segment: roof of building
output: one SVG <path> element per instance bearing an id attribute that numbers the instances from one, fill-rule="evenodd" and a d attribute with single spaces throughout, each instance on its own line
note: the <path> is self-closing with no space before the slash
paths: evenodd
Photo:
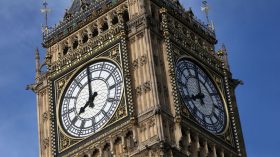
<path id="1" fill-rule="evenodd" d="M 82 5 L 86 5 L 88 6 L 92 4 L 94 4 L 99 1 L 101 0 L 74 0 L 69 10 L 68 9 L 68 13 L 73 14 L 80 12 L 82 9 Z"/>

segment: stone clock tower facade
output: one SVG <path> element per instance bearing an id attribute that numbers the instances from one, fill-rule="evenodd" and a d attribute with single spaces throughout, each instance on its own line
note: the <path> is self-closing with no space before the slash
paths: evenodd
<path id="1" fill-rule="evenodd" d="M 41 66 L 38 51 L 36 55 L 36 81 L 32 89 L 36 92 L 37 100 L 40 152 L 40 157 L 189 157 L 246 157 L 246 153 L 234 91 L 239 82 L 233 79 L 227 61 L 227 54 L 225 48 L 215 51 L 214 46 L 217 42 L 214 31 L 197 21 L 191 10 L 185 10 L 177 0 L 74 0 L 72 6 L 66 11 L 63 21 L 53 28 L 45 32 L 43 36 L 43 45 L 46 49 L 45 62 Z M 43 66 L 48 67 L 45 72 L 40 71 Z"/>

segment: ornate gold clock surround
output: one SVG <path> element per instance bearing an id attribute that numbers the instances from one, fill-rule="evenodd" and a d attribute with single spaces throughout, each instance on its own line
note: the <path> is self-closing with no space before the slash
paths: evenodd
<path id="1" fill-rule="evenodd" d="M 123 122 L 128 121 L 132 117 L 133 109 L 131 103 L 131 97 L 132 95 L 129 87 L 130 83 L 130 79 L 128 73 L 128 65 L 127 61 L 124 61 L 124 56 L 126 52 L 126 46 L 123 45 L 124 43 L 120 41 L 113 46 L 106 49 L 106 48 L 96 52 L 91 54 L 91 59 L 84 61 L 86 62 L 82 62 L 77 63 L 77 66 L 71 67 L 68 70 L 67 68 L 59 74 L 55 74 L 51 77 L 49 77 L 50 85 L 54 87 L 52 92 L 50 92 L 54 95 L 54 100 L 49 100 L 54 103 L 52 105 L 56 104 L 55 109 L 55 117 L 56 121 L 51 123 L 55 129 L 53 133 L 58 142 L 56 143 L 58 150 L 56 150 L 56 154 L 63 154 L 72 148 L 73 146 L 76 147 L 80 144 L 79 143 L 83 144 L 88 142 L 95 137 L 98 137 L 106 132 L 103 131 L 109 129 L 113 126 L 127 124 Z M 113 115 L 113 116 L 101 130 L 88 137 L 82 138 L 75 138 L 68 135 L 64 132 L 60 125 L 58 114 L 58 110 L 61 99 L 62 93 L 65 89 L 64 89 L 75 73 L 81 68 L 85 65 L 94 61 L 101 60 L 104 59 L 110 60 L 117 64 L 121 69 L 123 76 L 124 85 L 123 86 L 122 97 L 118 107 Z M 128 105 L 130 101 L 130 106 Z"/>

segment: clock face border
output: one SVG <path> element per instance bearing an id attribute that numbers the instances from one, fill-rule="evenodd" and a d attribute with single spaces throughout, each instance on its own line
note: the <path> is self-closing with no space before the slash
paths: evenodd
<path id="1" fill-rule="evenodd" d="M 228 131 L 229 127 L 229 113 L 226 100 L 223 93 L 217 84 L 216 80 L 215 82 L 212 75 L 207 69 L 202 66 L 202 63 L 201 63 L 194 58 L 191 57 L 186 55 L 184 55 L 176 59 L 175 66 L 176 69 L 179 61 L 183 60 L 187 60 L 191 62 L 200 68 L 210 80 L 217 91 L 218 94 L 223 104 L 224 110 L 224 114 L 225 121 L 224 126 L 221 132 L 217 133 L 213 133 L 201 125 L 200 122 L 198 122 L 194 116 L 189 110 L 182 98 L 182 96 L 178 88 L 179 88 L 178 84 L 177 83 L 177 78 L 175 84 L 176 84 L 178 96 L 182 105 L 187 109 L 187 111 L 191 116 L 193 120 L 190 120 L 208 132 L 214 135 L 223 135 Z M 177 75 L 175 72 L 175 77 L 177 77 Z M 217 73 L 216 75 L 218 75 Z"/>
<path id="2" fill-rule="evenodd" d="M 105 57 L 97 57 L 99 58 L 94 58 L 90 60 L 85 63 L 80 65 L 75 69 L 74 69 L 70 75 L 69 79 L 66 81 L 64 86 L 61 91 L 57 100 L 56 113 L 56 115 L 57 133 L 61 132 L 65 136 L 71 139 L 76 140 L 81 140 L 89 138 L 94 135 L 107 128 L 108 127 L 108 123 L 110 123 L 112 119 L 118 110 L 122 102 L 126 102 L 124 95 L 126 88 L 124 77 L 123 69 L 121 65 L 117 62 L 112 59 Z M 61 110 L 64 97 L 63 97 L 67 91 L 69 87 L 75 78 L 77 76 L 87 67 L 94 64 L 100 62 L 104 62 L 102 61 L 109 62 L 110 62 L 116 66 L 120 71 L 122 78 L 122 87 L 120 97 L 120 101 L 119 101 L 115 110 L 109 120 L 101 127 L 97 131 L 90 134 L 84 137 L 77 137 L 72 135 L 66 131 L 62 123 L 63 123 L 61 119 Z M 127 106 L 125 106 L 126 110 L 126 112 L 128 111 Z M 125 117 L 129 116 L 129 114 L 128 113 Z M 114 124 L 115 122 L 111 123 Z"/>

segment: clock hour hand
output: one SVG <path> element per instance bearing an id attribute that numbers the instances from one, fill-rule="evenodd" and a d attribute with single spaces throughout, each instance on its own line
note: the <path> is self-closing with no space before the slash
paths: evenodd
<path id="1" fill-rule="evenodd" d="M 90 106 L 89 105 L 89 101 L 84 105 L 86 106 L 81 107 L 79 113 L 79 115 L 85 112 L 86 107 Z"/>
<path id="2" fill-rule="evenodd" d="M 89 107 L 92 108 L 94 107 L 94 103 L 93 102 L 95 98 L 98 94 L 97 92 L 94 92 L 93 95 L 92 95 L 90 100 L 89 101 Z"/>
<path id="3" fill-rule="evenodd" d="M 200 100 L 203 105 L 204 103 L 204 101 L 203 100 L 205 96 L 203 93 L 198 93 L 197 95 L 193 95 L 192 94 L 191 99 L 195 101 L 198 99 Z"/>
<path id="4" fill-rule="evenodd" d="M 88 107 L 93 108 L 94 107 L 94 103 L 93 102 L 96 96 L 98 95 L 97 92 L 93 92 L 95 93 L 89 97 L 89 99 L 84 106 L 80 108 L 79 115 L 85 112 L 85 109 Z"/>

